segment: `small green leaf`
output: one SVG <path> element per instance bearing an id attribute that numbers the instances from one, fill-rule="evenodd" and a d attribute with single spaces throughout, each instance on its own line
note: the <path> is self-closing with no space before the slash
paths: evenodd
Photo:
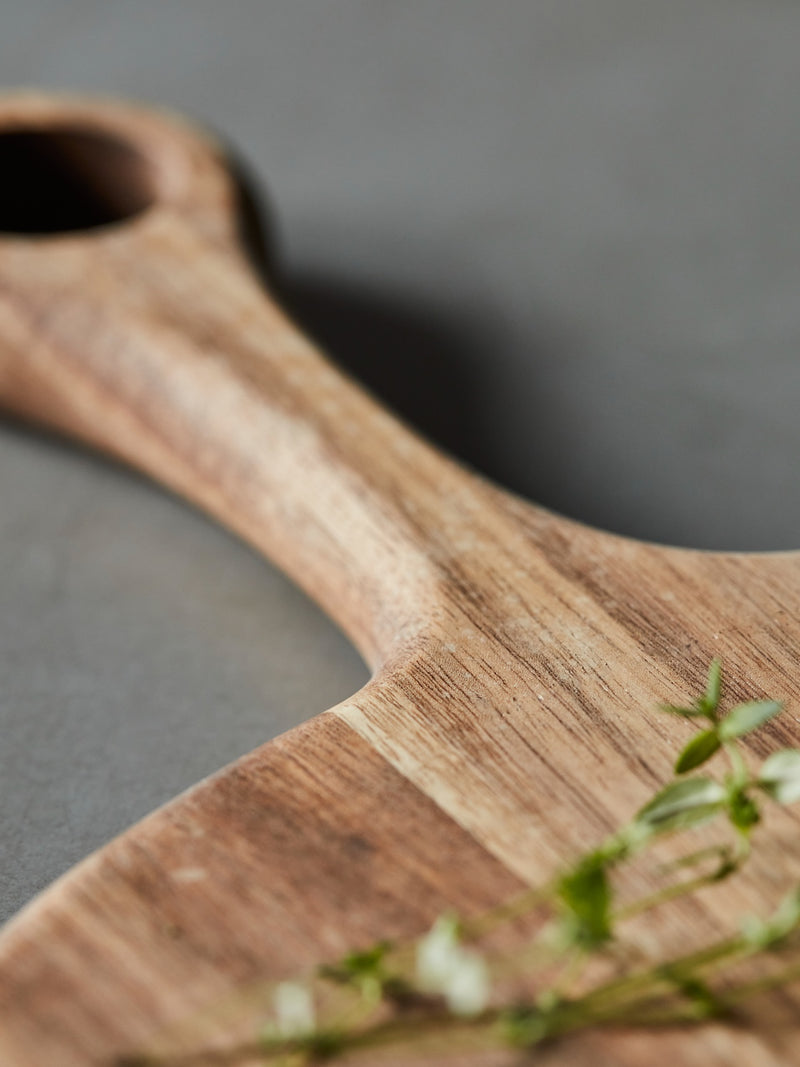
<path id="1" fill-rule="evenodd" d="M 701 706 L 695 706 L 687 707 L 663 703 L 658 705 L 659 709 L 670 714 L 686 718 L 692 718 L 702 716 L 706 716 L 706 711 Z"/>
<path id="2" fill-rule="evenodd" d="M 728 801 L 728 815 L 733 826 L 741 832 L 746 833 L 759 822 L 761 817 L 757 806 L 744 790 L 739 788 L 734 790 L 730 795 Z"/>
<path id="3" fill-rule="evenodd" d="M 763 763 L 759 776 L 758 783 L 776 802 L 783 804 L 790 804 L 800 799 L 800 750 L 794 749 L 785 749 L 774 753 Z"/>
<path id="4" fill-rule="evenodd" d="M 770 926 L 772 934 L 772 944 L 775 945 L 797 929 L 800 924 L 800 891 L 793 889 L 782 900 L 770 920 Z"/>
<path id="5" fill-rule="evenodd" d="M 742 938 L 751 949 L 758 951 L 768 948 L 771 942 L 771 931 L 767 922 L 759 917 L 752 915 L 745 915 L 740 922 L 740 933 Z"/>
<path id="6" fill-rule="evenodd" d="M 722 785 L 712 779 L 706 778 L 692 778 L 673 783 L 658 793 L 636 816 L 636 820 L 647 824 L 660 831 L 698 824 L 720 811 L 724 805 L 726 793 Z"/>
<path id="7" fill-rule="evenodd" d="M 563 877 L 558 884 L 558 896 L 568 911 L 573 943 L 585 948 L 595 948 L 611 939 L 612 934 L 610 913 L 611 905 L 611 891 L 603 857 L 598 854 L 591 854 Z"/>
<path id="8" fill-rule="evenodd" d="M 718 729 L 720 738 L 724 741 L 732 740 L 754 731 L 779 713 L 782 709 L 783 705 L 779 702 L 769 700 L 745 703 L 735 706 L 720 723 Z"/>
<path id="9" fill-rule="evenodd" d="M 680 754 L 675 765 L 675 773 L 683 774 L 703 764 L 717 752 L 721 746 L 721 742 L 715 728 L 698 734 L 688 742 Z"/>
<path id="10" fill-rule="evenodd" d="M 745 916 L 741 924 L 741 935 L 752 949 L 762 951 L 778 948 L 785 939 L 797 929 L 800 924 L 800 890 L 794 889 L 785 896 L 772 916 L 766 920 L 753 916 Z"/>
<path id="11" fill-rule="evenodd" d="M 723 809 L 723 805 L 717 804 L 708 804 L 683 811 L 661 821 L 654 830 L 660 834 L 686 830 L 698 827 L 718 816 Z"/>
<path id="12" fill-rule="evenodd" d="M 365 1004 L 377 1003 L 383 995 L 390 996 L 401 992 L 402 981 L 385 967 L 386 960 L 393 947 L 390 942 L 384 941 L 375 944 L 366 949 L 352 952 L 335 964 L 322 965 L 317 972 L 319 977 L 340 985 L 349 986 L 359 994 Z"/>
<path id="13" fill-rule="evenodd" d="M 710 665 L 708 673 L 705 693 L 702 699 L 702 703 L 707 713 L 712 715 L 716 712 L 719 702 L 721 689 L 722 667 L 720 658 L 714 658 Z"/>
<path id="14" fill-rule="evenodd" d="M 556 1002 L 553 1007 L 525 1006 L 516 1007 L 506 1010 L 500 1019 L 504 1041 L 513 1048 L 531 1049 L 543 1042 L 557 1032 L 560 1005 Z"/>
<path id="15" fill-rule="evenodd" d="M 352 976 L 358 976 L 370 973 L 377 973 L 380 969 L 391 946 L 389 942 L 384 941 L 376 944 L 365 950 L 353 952 L 344 958 L 341 964 L 343 971 Z"/>

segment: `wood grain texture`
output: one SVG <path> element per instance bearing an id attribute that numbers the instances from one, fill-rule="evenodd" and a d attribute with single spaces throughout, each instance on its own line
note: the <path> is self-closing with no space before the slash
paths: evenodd
<path id="1" fill-rule="evenodd" d="M 471 912 L 549 871 L 631 814 L 664 778 L 687 726 L 653 711 L 656 700 L 680 700 L 699 689 L 711 656 L 724 658 L 730 697 L 783 696 L 792 710 L 753 745 L 800 742 L 796 713 L 800 703 L 800 569 L 796 554 L 720 555 L 639 544 L 571 523 L 503 493 L 437 453 L 330 366 L 296 330 L 255 279 L 238 244 L 235 191 L 218 146 L 177 119 L 127 105 L 26 95 L 0 101 L 0 129 L 75 127 L 121 138 L 141 155 L 153 205 L 125 223 L 83 233 L 0 237 L 0 399 L 6 408 L 91 443 L 143 470 L 210 513 L 280 565 L 338 622 L 374 668 L 373 680 L 349 701 L 222 771 L 133 828 L 57 883 L 11 922 L 0 939 L 0 1062 L 16 1067 L 106 1064 L 139 1045 L 168 1040 L 186 1051 L 198 1035 L 173 1028 L 256 977 L 287 975 L 372 938 L 415 934 L 448 904 Z M 558 1064 L 788 1064 L 795 1032 L 767 1024 L 746 1035 L 717 1027 L 683 1033 L 592 1035 L 559 1049 Z M 776 847 L 742 884 L 691 903 L 649 933 L 676 948 L 708 939 L 743 907 L 764 907 L 789 877 L 800 880 L 796 819 L 783 812 L 776 821 Z M 213 1021 L 209 1041 L 224 1040 L 225 1023 Z"/>

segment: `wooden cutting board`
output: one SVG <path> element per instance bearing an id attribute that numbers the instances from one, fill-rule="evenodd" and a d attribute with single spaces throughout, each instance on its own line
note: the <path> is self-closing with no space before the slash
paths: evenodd
<path id="1" fill-rule="evenodd" d="M 767 730 L 768 746 L 800 743 L 800 563 L 794 553 L 736 555 L 680 550 L 629 541 L 575 524 L 502 492 L 432 449 L 327 363 L 266 294 L 241 249 L 235 186 L 219 146 L 177 118 L 118 103 L 27 94 L 0 99 L 0 162 L 12 196 L 0 210 L 0 235 L 0 399 L 7 410 L 79 438 L 145 471 L 228 526 L 285 570 L 346 632 L 374 670 L 371 681 L 355 696 L 224 769 L 138 824 L 62 878 L 8 925 L 0 938 L 0 1063 L 5 1067 L 108 1065 L 256 979 L 293 975 L 373 939 L 416 935 L 447 906 L 473 913 L 549 872 L 623 821 L 668 777 L 672 756 L 687 735 L 687 724 L 654 711 L 657 700 L 682 700 L 700 690 L 712 655 L 726 663 L 729 697 L 783 696 L 791 710 Z M 799 1034 L 767 1027 L 743 1034 L 717 1026 L 687 1032 L 591 1034 L 558 1049 L 549 1061 L 570 1066 L 784 1064 Z M 757 869 L 738 890 L 685 910 L 682 932 L 687 944 L 707 939 L 744 906 L 756 907 L 772 888 Z M 781 845 L 772 858 L 773 878 L 800 880 L 798 826 L 789 813 L 778 818 Z M 33 177 L 43 170 L 69 192 L 45 211 Z"/>

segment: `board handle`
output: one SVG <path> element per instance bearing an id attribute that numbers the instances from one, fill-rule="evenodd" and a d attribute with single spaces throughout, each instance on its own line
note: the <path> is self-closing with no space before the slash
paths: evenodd
<path id="1" fill-rule="evenodd" d="M 6 409 L 79 438 L 134 465 L 209 512 L 275 561 L 340 624 L 372 666 L 381 663 L 431 619 L 453 550 L 453 534 L 467 512 L 480 510 L 482 484 L 422 441 L 327 362 L 273 301 L 245 259 L 238 236 L 236 187 L 218 145 L 179 120 L 125 104 L 27 95 L 0 101 L 0 153 L 14 165 L 14 146 L 26 138 L 49 150 L 46 175 L 63 168 L 91 194 L 82 228 L 52 231 L 52 219 L 69 222 L 71 203 L 62 204 L 37 233 L 37 213 L 21 191 L 27 230 L 14 234 L 14 216 L 0 217 L 0 400 Z M 101 222 L 91 223 L 94 202 Z"/>

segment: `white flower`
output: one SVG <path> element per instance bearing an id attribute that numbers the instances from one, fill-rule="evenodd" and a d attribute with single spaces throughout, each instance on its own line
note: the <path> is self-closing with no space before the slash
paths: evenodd
<path id="1" fill-rule="evenodd" d="M 416 960 L 417 977 L 421 988 L 427 992 L 441 992 L 457 967 L 462 949 L 458 940 L 458 930 L 456 920 L 450 916 L 440 916 L 427 935 L 420 940 L 417 947 Z"/>
<path id="2" fill-rule="evenodd" d="M 476 952 L 465 949 L 459 942 L 457 921 L 452 916 L 441 916 L 436 922 L 428 934 L 418 942 L 416 958 L 417 981 L 424 992 L 443 994 L 451 1011 L 461 1015 L 471 1015 L 479 1013 L 486 1005 L 489 995 L 489 979 L 487 967 L 482 957 Z"/>
<path id="3" fill-rule="evenodd" d="M 280 1037 L 288 1039 L 302 1037 L 314 1032 L 316 1025 L 315 1008 L 310 990 L 300 983 L 282 982 L 275 989 L 273 1000 L 276 1017 L 276 1028 Z"/>
<path id="4" fill-rule="evenodd" d="M 476 953 L 462 950 L 457 968 L 452 974 L 444 992 L 450 1010 L 455 1014 L 468 1016 L 480 1013 L 487 1005 L 490 992 L 488 970 L 484 959 Z"/>

